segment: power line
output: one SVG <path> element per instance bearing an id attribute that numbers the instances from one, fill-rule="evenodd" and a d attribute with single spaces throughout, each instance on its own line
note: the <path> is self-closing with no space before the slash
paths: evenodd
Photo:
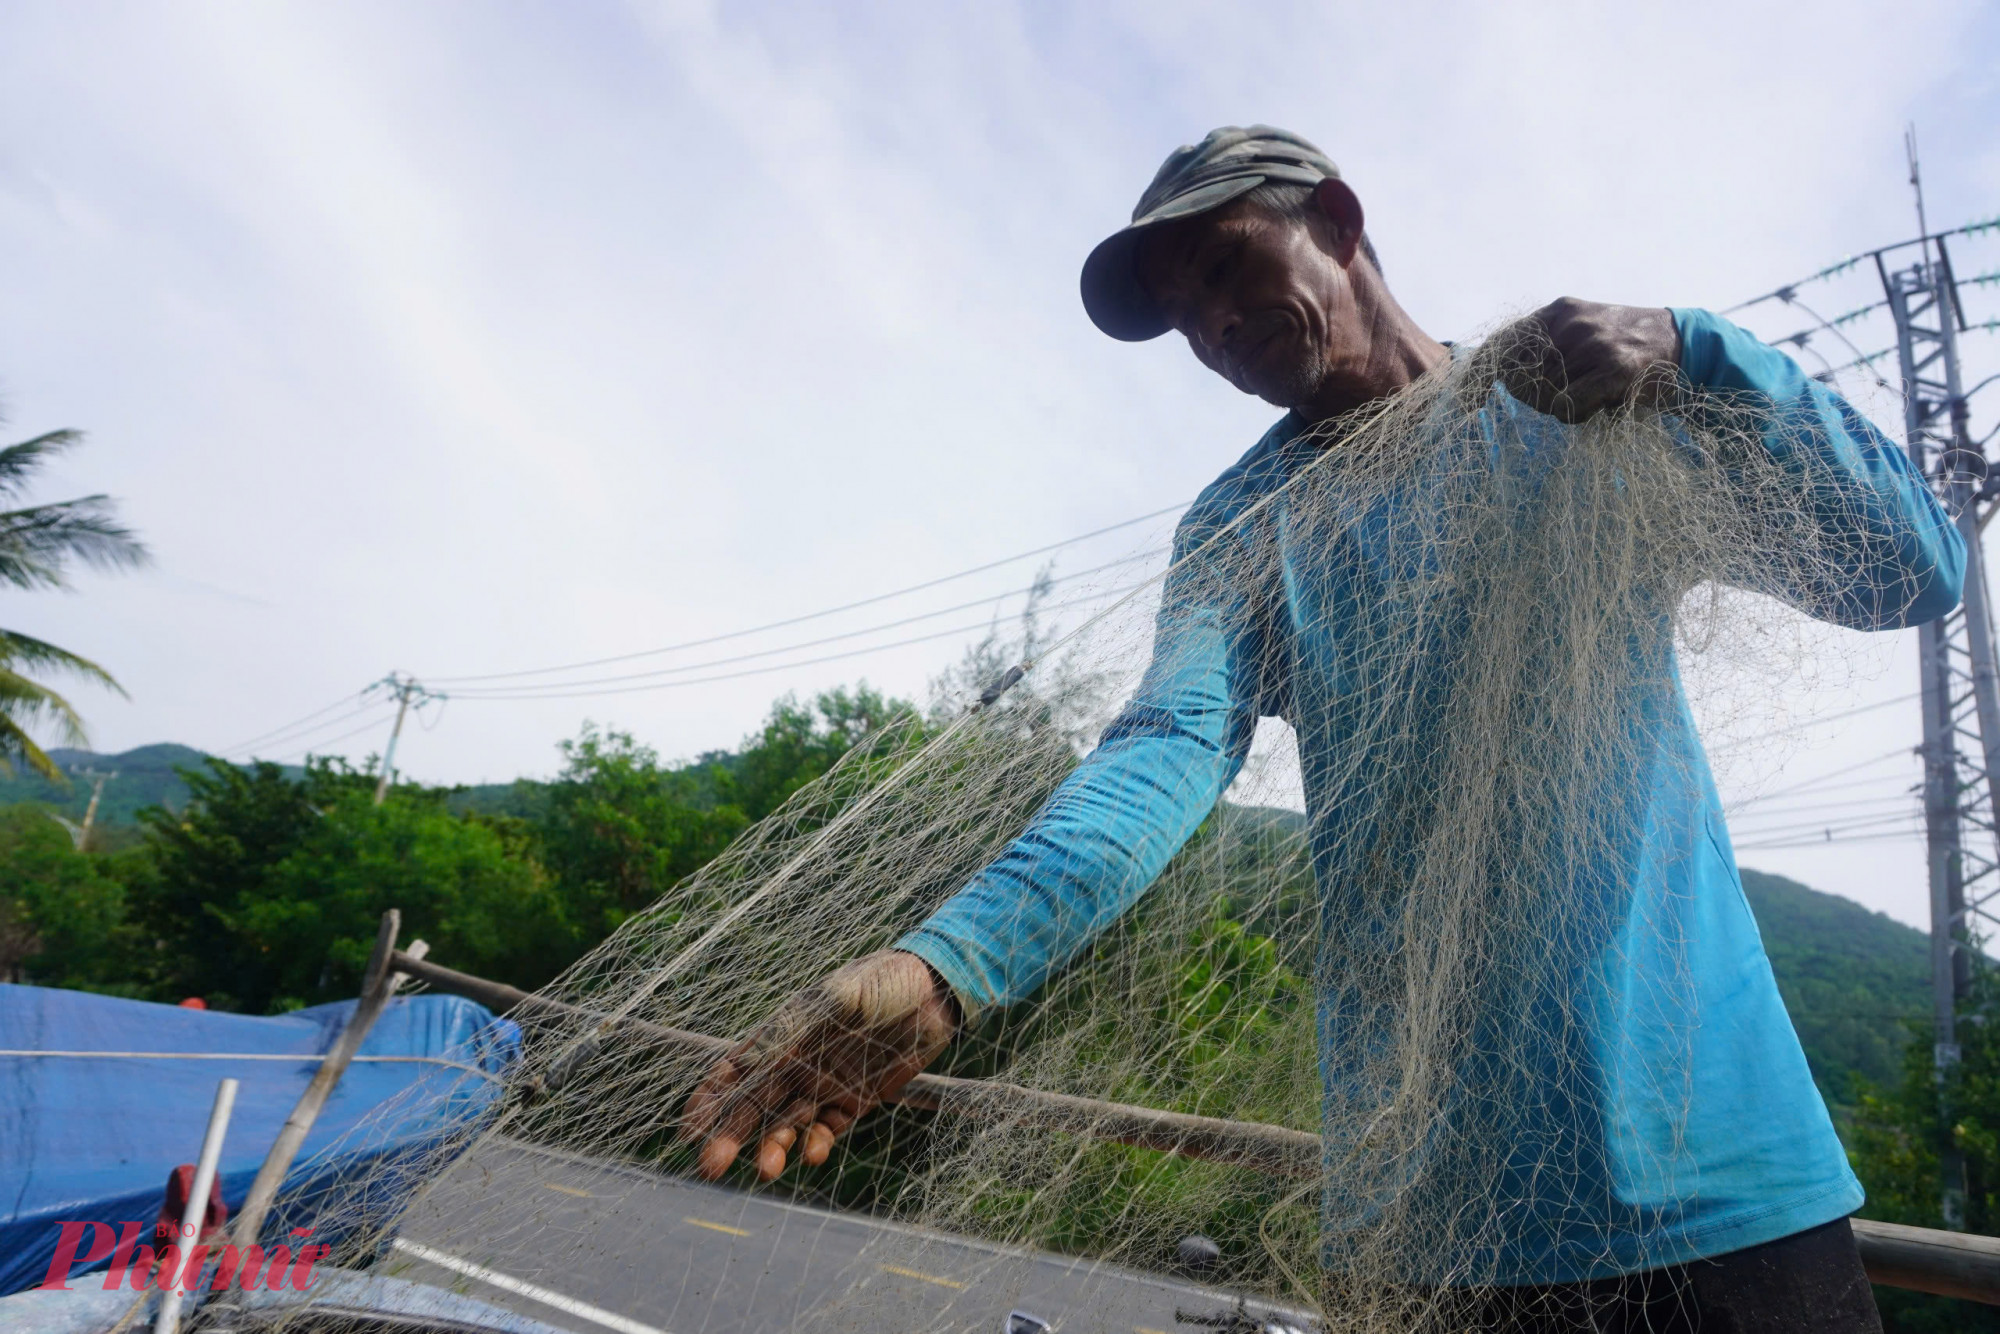
<path id="1" fill-rule="evenodd" d="M 1802 815 L 1816 815 L 1847 811 L 1862 812 L 1869 810 L 1912 809 L 1919 796 L 1916 791 L 1906 791 L 1870 797 L 1858 797 L 1828 802 L 1809 802 L 1802 804 L 1758 809 L 1731 821 L 1731 827 L 1756 825 L 1762 822 Z"/>
<path id="2" fill-rule="evenodd" d="M 1840 830 L 1844 831 L 1867 830 L 1887 825 L 1904 825 L 1921 822 L 1921 814 L 1913 805 L 1873 815 L 1849 815 L 1818 819 L 1791 820 L 1753 827 L 1742 832 L 1746 838 L 1770 838 L 1808 831 Z"/>
<path id="3" fill-rule="evenodd" d="M 1818 787 L 1830 781 L 1885 762 L 1894 758 L 1913 758 L 1915 753 L 1910 747 L 1899 747 L 1878 755 L 1791 785 L 1747 798 L 1725 808 L 1731 812 L 1760 802 Z M 1854 780 L 1858 783 L 1875 783 L 1880 779 Z"/>
<path id="4" fill-rule="evenodd" d="M 350 730 L 333 737 L 322 740 L 302 749 L 290 752 L 270 761 L 274 763 L 287 763 L 293 760 L 315 754 L 328 754 L 324 748 L 371 730 L 377 726 L 380 720 L 379 715 Z M 385 707 L 388 701 L 384 700 L 372 707 L 378 708 Z"/>
<path id="5" fill-rule="evenodd" d="M 217 752 L 220 755 L 236 754 L 290 732 L 302 725 L 336 709 L 353 703 L 359 696 L 349 694 L 292 722 L 265 732 Z"/>
<path id="6" fill-rule="evenodd" d="M 1918 691 L 1839 712 L 1810 718 L 1754 734 L 1747 737 L 1728 739 L 1707 747 L 1711 753 L 1733 749 L 1772 737 L 1802 731 L 1821 724 L 1847 719 L 1918 699 L 1922 694 Z"/>
<path id="7" fill-rule="evenodd" d="M 506 672 L 430 678 L 446 685 L 546 675 L 672 653 L 804 623 L 902 597 L 1051 552 L 1186 509 L 1188 501 L 1180 503 L 1056 542 L 887 592 L 832 607 L 725 633 L 639 651 L 544 667 Z"/>
<path id="8" fill-rule="evenodd" d="M 1743 843 L 1734 845 L 1737 851 L 1746 852 L 1769 850 L 1794 850 L 1844 844 L 1921 840 L 1924 836 L 1924 827 L 1918 825 L 1905 830 L 1849 836 L 1835 836 L 1827 838 L 1788 839 L 1776 842 L 1758 843 Z"/>
<path id="9" fill-rule="evenodd" d="M 345 713 L 338 714 L 319 723 L 278 735 L 254 748 L 247 747 L 220 753 L 225 757 L 237 755 L 247 759 L 254 758 L 254 750 L 280 746 L 295 746 L 309 736 L 343 724 L 365 713 L 371 712 L 379 707 L 379 702 L 369 701 Z"/>
<path id="10" fill-rule="evenodd" d="M 672 667 L 606 677 L 588 678 L 494 689 L 551 690 L 643 680 L 676 675 L 785 654 L 870 635 L 1005 600 L 1010 597 L 1034 593 L 1040 587 L 1054 587 L 1158 556 L 1168 548 L 1158 548 L 1093 567 L 1064 577 L 951 606 L 820 638 Z M 1108 590 L 1063 602 L 1041 610 L 1057 611 L 1143 586 L 1146 580 L 1115 590 Z M 964 628 L 979 628 L 985 621 Z"/>
<path id="11" fill-rule="evenodd" d="M 1726 316 L 1774 299 L 1790 301 L 1797 288 L 1838 275 L 1889 252 L 1959 235 L 1971 236 L 2000 229 L 2000 216 L 1942 232 L 1929 234 L 1851 255 L 1804 278 L 1786 284 L 1720 312 Z"/>
<path id="12" fill-rule="evenodd" d="M 463 700 L 515 701 L 548 699 L 554 700 L 638 693 L 732 680 L 856 657 L 895 648 L 930 642 L 987 627 L 991 623 L 982 621 L 887 643 L 806 659 L 711 676 L 590 690 L 568 690 L 565 683 L 555 683 L 564 688 L 545 693 L 479 693 L 462 690 L 454 691 L 451 697 Z M 1056 611 L 1106 600 L 1143 588 L 1153 581 L 1146 580 L 1074 599 L 1050 609 Z"/>

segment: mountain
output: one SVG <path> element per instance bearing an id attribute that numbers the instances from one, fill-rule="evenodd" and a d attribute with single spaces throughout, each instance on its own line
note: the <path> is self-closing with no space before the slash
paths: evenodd
<path id="1" fill-rule="evenodd" d="M 134 824 L 138 810 L 154 804 L 177 810 L 187 802 L 187 789 L 175 773 L 176 768 L 199 767 L 206 758 L 203 752 L 179 744 L 161 743 L 110 755 L 64 748 L 51 749 L 47 754 L 72 778 L 67 786 L 55 784 L 19 766 L 11 776 L 0 776 L 0 806 L 31 802 L 42 803 L 76 821 L 81 819 L 92 794 L 93 780 L 82 771 L 114 776 L 106 779 L 97 819 L 102 824 Z"/>
<path id="2" fill-rule="evenodd" d="M 1853 902 L 1772 874 L 1745 869 L 1741 875 L 1781 992 L 1823 1093 L 1839 1113 L 1857 1101 L 1861 1081 L 1890 1084 L 1899 1076 L 1901 1052 L 1913 1022 L 1922 1023 L 1929 1005 L 1928 936 Z M 111 756 L 70 749 L 51 750 L 51 757 L 75 777 L 66 789 L 27 772 L 0 778 L 0 805 L 41 802 L 72 819 L 80 819 L 91 793 L 91 780 L 80 770 L 116 775 L 107 779 L 97 820 L 106 826 L 131 825 L 140 809 L 155 804 L 178 810 L 188 795 L 174 769 L 202 765 L 204 753 L 187 746 L 158 743 Z M 1275 838 L 1280 845 L 1298 832 L 1303 817 L 1286 809 L 1223 805 L 1217 827 L 1228 826 L 1239 855 L 1260 858 Z M 546 797 L 546 784 L 527 781 L 460 788 L 449 801 L 457 811 L 534 817 Z M 1310 892 L 1302 875 L 1299 892 Z"/>
<path id="3" fill-rule="evenodd" d="M 1841 1123 L 1859 1098 L 1863 1083 L 1891 1086 L 1900 1078 L 1902 1054 L 1913 1026 L 1925 1023 L 1931 1002 L 1928 934 L 1839 896 L 1818 891 L 1781 876 L 1744 868 L 1741 876 L 1781 993 L 1819 1087 Z M 1246 850 L 1263 839 L 1297 836 L 1304 817 L 1287 809 L 1225 805 L 1214 819 Z"/>
<path id="4" fill-rule="evenodd" d="M 1929 940 L 1927 934 L 1839 896 L 1819 892 L 1780 876 L 1745 869 L 1742 874 L 1745 891 L 1757 919 L 1778 985 L 1822 1092 L 1837 1111 L 1858 1101 L 1860 1079 L 1887 1086 L 1899 1079 L 1902 1052 L 1913 1026 L 1925 1022 L 1930 1004 Z"/>

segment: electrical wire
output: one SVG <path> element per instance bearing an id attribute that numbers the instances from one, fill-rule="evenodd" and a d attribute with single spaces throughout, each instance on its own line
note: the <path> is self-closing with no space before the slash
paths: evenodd
<path id="1" fill-rule="evenodd" d="M 513 701 L 547 699 L 554 700 L 637 693 L 731 680 L 848 659 L 890 649 L 925 643 L 989 627 L 992 621 L 980 621 L 922 635 L 822 656 L 710 676 L 599 689 L 573 690 L 567 688 L 569 683 L 554 683 L 550 693 L 531 693 L 536 687 L 524 687 L 513 693 L 505 693 L 508 688 L 495 688 L 491 694 L 461 689 L 451 693 L 453 698 L 464 700 Z M 1145 588 L 1155 580 L 1143 580 L 1135 583 L 1080 597 L 1046 610 L 1059 611 L 1124 595 Z"/>
<path id="2" fill-rule="evenodd" d="M 1734 810 L 1759 802 L 1817 787 L 1830 780 L 1843 777 L 1863 769 L 1897 758 L 1911 757 L 1915 752 L 1909 747 L 1899 747 L 1881 754 L 1788 786 L 1747 798 L 1726 809 Z M 1880 780 L 1868 779 L 1855 782 L 1875 782 Z"/>
<path id="3" fill-rule="evenodd" d="M 1781 837 L 1805 832 L 1837 829 L 1842 831 L 1869 830 L 1888 825 L 1900 825 L 1923 821 L 1922 813 L 1907 806 L 1897 811 L 1868 816 L 1854 815 L 1826 819 L 1798 820 L 1751 827 L 1741 831 L 1745 838 L 1762 838 Z"/>
<path id="4" fill-rule="evenodd" d="M 1912 790 L 1866 797 L 1858 797 L 1828 802 L 1811 802 L 1788 806 L 1763 808 L 1743 813 L 1740 822 L 1732 816 L 1732 827 L 1738 823 L 1748 825 L 1760 822 L 1802 815 L 1814 815 L 1844 811 L 1859 813 L 1890 808 L 1907 811 L 1918 798 L 1918 794 Z"/>
<path id="5" fill-rule="evenodd" d="M 353 703 L 359 696 L 349 694 L 286 725 L 275 728 L 217 752 L 220 755 L 234 754 L 264 743 L 271 739 L 288 733 L 300 726 L 336 709 Z"/>
<path id="6" fill-rule="evenodd" d="M 1795 295 L 1797 288 L 1846 272 L 1861 263 L 1895 250 L 1957 235 L 1977 235 L 1986 231 L 2000 229 L 2000 216 L 1937 233 L 1930 234 L 1851 255 L 1808 276 L 1737 304 L 1719 313 L 1727 316 L 1774 299 L 1785 299 L 1788 293 Z"/>
<path id="7" fill-rule="evenodd" d="M 1707 747 L 1710 753 L 1730 750 L 1759 741 L 1808 729 L 1821 724 L 1847 719 L 1912 701 L 1921 697 L 1921 690 L 1831 714 L 1817 716 L 1754 734 L 1750 736 L 1725 740 Z"/>
<path id="8" fill-rule="evenodd" d="M 1893 841 L 1906 841 L 1924 836 L 1924 830 L 1920 827 L 1909 830 L 1846 836 L 1800 839 L 1761 843 L 1742 843 L 1734 845 L 1735 850 L 1741 852 L 1816 848 L 1836 845 Z"/>
<path id="9" fill-rule="evenodd" d="M 1829 332 L 1861 360 L 1849 365 L 1864 365 L 1868 363 L 1869 358 L 1863 355 L 1860 350 L 1835 323 L 1829 321 L 1794 295 L 1784 298 L 1787 304 L 1795 306 L 1817 322 L 1815 332 L 1822 331 Z M 1893 392 L 1887 382 L 1878 374 L 1875 379 L 1878 387 Z M 1832 371 L 1833 375 L 1841 371 Z M 1801 342 L 1800 347 L 1805 347 Z"/>
<path id="10" fill-rule="evenodd" d="M 323 749 L 377 727 L 385 715 L 379 712 L 377 716 L 347 732 L 316 742 L 309 746 L 268 760 L 268 762 L 283 764 L 304 757 L 317 754 L 323 755 L 331 752 Z M 386 708 L 387 701 L 383 701 L 382 707 Z"/>
<path id="11" fill-rule="evenodd" d="M 780 655 L 871 635 L 993 603 L 1036 590 L 1037 584 L 1022 588 L 850 631 L 766 649 L 649 671 L 518 686 L 522 690 L 559 689 L 653 679 Z M 1046 587 L 1055 587 L 1121 566 L 1131 565 L 1162 554 L 1168 548 L 1158 548 L 1049 581 Z M 1100 593 L 1050 606 L 1051 612 L 1110 594 Z M 1141 586 L 1133 583 L 1118 591 Z M 498 689 L 513 689 L 517 687 L 494 687 Z"/>
<path id="12" fill-rule="evenodd" d="M 618 663 L 700 647 L 811 621 L 902 597 L 1051 552 L 1184 510 L 1189 502 L 1182 502 L 1073 537 L 911 585 L 832 607 L 721 634 L 648 649 L 545 667 L 506 672 L 424 678 L 442 686 L 544 675 Z"/>
<path id="13" fill-rule="evenodd" d="M 316 733 L 341 725 L 355 718 L 378 709 L 383 701 L 370 701 L 345 713 L 336 715 L 319 723 L 277 736 L 255 747 L 243 747 L 236 750 L 220 753 L 222 757 L 237 756 L 251 758 L 257 749 L 267 749 L 281 746 L 291 747 Z"/>

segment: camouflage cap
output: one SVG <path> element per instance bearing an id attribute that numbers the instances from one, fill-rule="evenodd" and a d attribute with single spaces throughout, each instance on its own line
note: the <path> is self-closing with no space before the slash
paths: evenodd
<path id="1" fill-rule="evenodd" d="M 1109 336 L 1126 341 L 1144 341 L 1168 331 L 1168 323 L 1139 280 L 1136 265 L 1138 245 L 1147 228 L 1211 210 L 1269 181 L 1309 185 L 1340 174 L 1336 165 L 1308 141 L 1288 131 L 1265 125 L 1213 129 L 1198 145 L 1183 145 L 1169 156 L 1135 206 L 1130 224 L 1096 246 L 1084 263 L 1081 280 L 1082 300 L 1092 321 Z"/>

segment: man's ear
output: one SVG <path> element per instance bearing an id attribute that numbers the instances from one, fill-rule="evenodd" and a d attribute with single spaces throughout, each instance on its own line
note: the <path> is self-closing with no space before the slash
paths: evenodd
<path id="1" fill-rule="evenodd" d="M 1344 267 L 1351 264 L 1358 249 L 1363 230 L 1364 216 L 1361 203 L 1351 187 L 1338 178 L 1329 177 L 1321 180 L 1314 188 L 1314 202 L 1329 224 L 1334 258 Z"/>

